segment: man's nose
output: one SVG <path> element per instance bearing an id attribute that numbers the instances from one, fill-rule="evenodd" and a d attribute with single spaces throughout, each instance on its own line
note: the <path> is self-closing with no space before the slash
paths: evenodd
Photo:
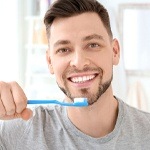
<path id="1" fill-rule="evenodd" d="M 77 69 L 81 70 L 90 64 L 90 61 L 87 56 L 84 52 L 75 52 L 72 56 L 70 63 L 70 66 L 77 68 Z"/>

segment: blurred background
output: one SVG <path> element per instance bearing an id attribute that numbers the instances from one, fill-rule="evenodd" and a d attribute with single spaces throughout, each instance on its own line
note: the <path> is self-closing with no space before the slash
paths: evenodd
<path id="1" fill-rule="evenodd" d="M 55 81 L 55 77 L 50 74 L 47 66 L 45 54 L 47 47 L 47 41 L 45 33 L 45 28 L 43 24 L 43 17 L 50 4 L 54 2 L 51 0 L 0 0 L 0 81 L 17 81 L 25 91 L 29 99 L 41 99 L 56 98 L 61 99 L 64 97 L 63 93 L 59 90 Z M 107 9 L 109 13 L 114 37 L 119 40 L 121 49 L 121 57 L 120 64 L 114 67 L 114 76 L 113 81 L 114 95 L 120 98 L 124 101 L 133 106 L 145 111 L 150 111 L 150 64 L 149 60 L 150 54 L 150 0 L 129 0 L 114 0 L 110 2 L 109 0 L 99 0 Z"/>

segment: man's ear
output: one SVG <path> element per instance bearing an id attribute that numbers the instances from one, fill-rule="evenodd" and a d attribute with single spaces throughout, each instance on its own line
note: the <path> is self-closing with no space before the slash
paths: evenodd
<path id="1" fill-rule="evenodd" d="M 48 66 L 49 69 L 51 74 L 54 74 L 53 68 L 51 62 L 49 51 L 49 48 L 46 52 L 46 58 Z"/>
<path id="2" fill-rule="evenodd" d="M 119 63 L 120 55 L 120 48 L 119 43 L 117 39 L 113 39 L 113 65 L 117 65 Z"/>

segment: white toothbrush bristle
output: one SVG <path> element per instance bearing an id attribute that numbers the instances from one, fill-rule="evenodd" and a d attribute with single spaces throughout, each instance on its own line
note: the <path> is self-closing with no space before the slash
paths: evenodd
<path id="1" fill-rule="evenodd" d="M 87 98 L 74 98 L 74 103 L 79 102 L 84 102 L 86 100 L 87 102 Z"/>

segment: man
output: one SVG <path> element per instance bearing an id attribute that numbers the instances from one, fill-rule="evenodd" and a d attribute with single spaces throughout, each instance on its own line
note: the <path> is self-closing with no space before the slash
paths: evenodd
<path id="1" fill-rule="evenodd" d="M 46 13 L 44 20 L 46 26 L 49 48 L 46 53 L 49 69 L 51 74 L 55 74 L 57 83 L 60 88 L 66 95 L 65 101 L 72 102 L 75 97 L 86 97 L 90 106 L 78 108 L 79 107 L 45 106 L 40 106 L 36 107 L 31 110 L 27 108 L 27 99 L 23 91 L 16 82 L 7 83 L 3 82 L 0 83 L 0 91 L 1 95 L 0 108 L 1 123 L 0 138 L 0 143 L 1 149 L 16 150 L 45 150 L 54 149 L 59 150 L 63 149 L 68 150 L 92 150 L 90 149 L 99 150 L 146 150 L 150 149 L 150 114 L 138 110 L 129 106 L 114 96 L 111 84 L 113 76 L 113 65 L 117 65 L 119 61 L 120 50 L 117 39 L 113 39 L 112 32 L 110 26 L 109 17 L 106 9 L 99 3 L 95 0 L 57 0 Z"/>

